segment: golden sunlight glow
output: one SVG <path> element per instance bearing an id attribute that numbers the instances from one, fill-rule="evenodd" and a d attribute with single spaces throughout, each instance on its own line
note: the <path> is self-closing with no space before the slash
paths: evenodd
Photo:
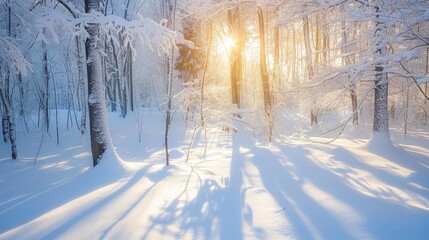
<path id="1" fill-rule="evenodd" d="M 218 50 L 223 56 L 226 60 L 229 59 L 229 56 L 232 49 L 236 46 L 236 42 L 235 39 L 228 36 L 225 36 L 225 37 L 218 39 L 220 40 L 218 44 Z"/>
<path id="2" fill-rule="evenodd" d="M 226 50 L 229 51 L 233 48 L 235 44 L 235 40 L 234 39 L 230 37 L 226 37 L 226 39 L 225 37 L 223 43 Z"/>

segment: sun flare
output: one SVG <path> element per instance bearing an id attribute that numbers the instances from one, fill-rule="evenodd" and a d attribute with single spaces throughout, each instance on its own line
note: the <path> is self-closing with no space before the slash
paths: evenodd
<path id="1" fill-rule="evenodd" d="M 219 39 L 221 40 L 218 43 L 218 49 L 225 59 L 227 59 L 230 57 L 231 51 L 236 45 L 236 42 L 234 38 L 227 36 L 224 37 Z"/>
<path id="2" fill-rule="evenodd" d="M 229 37 L 226 37 L 223 39 L 223 43 L 225 50 L 229 52 L 235 45 L 235 40 L 233 38 Z"/>

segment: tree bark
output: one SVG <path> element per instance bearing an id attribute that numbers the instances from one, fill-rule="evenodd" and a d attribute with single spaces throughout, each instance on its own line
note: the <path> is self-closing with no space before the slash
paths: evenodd
<path id="1" fill-rule="evenodd" d="M 303 19 L 304 24 L 303 25 L 304 40 L 305 44 L 306 60 L 306 67 L 307 79 L 309 80 L 313 78 L 314 74 L 313 66 L 312 53 L 310 41 L 309 23 L 309 19 L 306 15 Z M 315 101 L 316 100 L 312 99 L 311 106 L 310 115 L 310 119 L 311 125 L 316 124 L 318 123 L 317 112 L 317 110 L 314 105 L 315 105 Z"/>
<path id="2" fill-rule="evenodd" d="M 3 139 L 6 143 L 10 139 L 11 151 L 11 156 L 14 161 L 17 157 L 17 150 L 15 138 L 16 136 L 16 132 L 14 120 L 13 108 L 11 96 L 10 91 L 10 86 L 11 76 L 12 72 L 8 66 L 6 72 L 6 76 L 4 84 L 0 83 L 0 100 L 2 104 L 3 108 L 2 115 L 2 125 Z M 11 37 L 12 30 L 11 15 L 12 11 L 10 5 L 8 8 L 8 36 Z"/>
<path id="3" fill-rule="evenodd" d="M 78 36 L 76 38 L 77 56 L 79 60 L 78 61 L 78 77 L 79 75 L 78 86 L 79 91 L 78 95 L 81 100 L 80 103 L 81 106 L 79 107 L 81 111 L 81 119 L 79 128 L 82 135 L 85 133 L 86 129 L 87 108 L 86 105 L 85 89 L 84 72 L 84 64 L 85 56 L 83 56 L 83 51 L 81 48 L 81 43 Z"/>
<path id="4" fill-rule="evenodd" d="M 96 166 L 102 158 L 103 154 L 108 148 L 108 137 L 109 137 L 107 121 L 107 113 L 105 102 L 105 89 L 102 77 L 102 73 L 100 49 L 100 44 L 97 44 L 97 37 L 99 28 L 99 24 L 95 23 L 89 23 L 86 29 L 90 37 L 86 41 L 85 45 L 86 49 L 88 84 L 88 105 L 90 125 L 91 151 L 92 151 L 93 165 Z M 99 11 L 99 0 L 85 0 L 85 12 L 89 13 L 92 11 Z"/>
<path id="5" fill-rule="evenodd" d="M 260 37 L 260 69 L 262 85 L 263 88 L 264 104 L 265 111 L 267 115 L 270 115 L 271 109 L 271 96 L 268 75 L 267 64 L 266 60 L 265 41 L 265 28 L 263 14 L 262 10 L 259 6 L 257 10 L 259 27 Z"/>
<path id="6" fill-rule="evenodd" d="M 205 126 L 204 107 L 204 90 L 206 77 L 210 54 L 212 42 L 212 22 L 211 20 L 208 24 L 208 38 L 207 43 L 208 41 L 205 57 L 203 70 L 201 82 L 200 95 L 200 120 L 202 125 L 201 125 L 205 130 Z"/>
<path id="7" fill-rule="evenodd" d="M 273 61 L 274 67 L 273 80 L 273 84 L 277 83 L 277 85 L 279 89 L 280 92 L 281 90 L 280 71 L 280 28 L 278 23 L 276 23 L 276 25 L 274 27 L 274 57 Z M 276 16 L 278 19 L 279 11 L 279 7 L 277 7 L 276 10 Z M 276 99 L 273 100 L 276 101 Z"/>
<path id="8" fill-rule="evenodd" d="M 350 47 L 348 45 L 347 47 L 348 42 L 347 40 L 348 36 L 347 35 L 347 31 L 345 26 L 345 22 L 342 22 L 342 45 L 341 50 L 343 57 L 342 56 L 343 66 L 347 66 L 351 64 L 351 60 L 349 55 L 350 51 L 349 52 Z M 349 86 L 350 90 L 350 95 L 352 108 L 352 112 L 353 116 L 352 117 L 352 121 L 353 125 L 359 124 L 358 123 L 357 97 L 356 92 L 356 83 L 350 83 Z M 350 76 L 351 75 L 347 74 L 347 80 L 350 81 Z"/>
<path id="9" fill-rule="evenodd" d="M 260 69 L 264 100 L 265 116 L 268 123 L 268 135 L 271 142 L 273 124 L 272 113 L 271 114 L 272 108 L 271 95 L 269 83 L 267 65 L 266 61 L 265 40 L 265 27 L 262 9 L 258 7 L 257 11 L 259 27 L 260 39 Z"/>
<path id="10" fill-rule="evenodd" d="M 388 113 L 388 78 L 387 73 L 384 72 L 383 62 L 379 62 L 375 67 L 375 78 L 374 85 L 375 83 L 374 102 L 374 110 L 373 131 L 378 133 L 389 134 Z M 380 61 L 386 55 L 387 51 L 387 47 L 383 42 L 386 37 L 386 26 L 382 23 L 380 19 L 381 17 L 380 13 L 381 13 L 379 6 L 375 6 L 376 20 L 375 26 L 376 26 L 374 35 L 375 39 L 375 46 L 376 48 L 375 57 L 381 59 L 377 61 Z"/>
<path id="11" fill-rule="evenodd" d="M 48 61 L 48 55 L 45 42 L 42 42 L 43 54 L 43 73 L 44 79 L 45 89 L 43 93 L 43 97 L 42 102 L 43 102 L 45 126 L 46 126 L 46 132 L 49 133 L 50 126 L 49 101 L 49 94 L 50 96 L 49 89 L 50 88 L 49 81 Z"/>
<path id="12" fill-rule="evenodd" d="M 166 160 L 166 166 L 170 165 L 169 145 L 168 138 L 169 131 L 171 124 L 172 100 L 173 85 L 174 69 L 174 63 L 175 59 L 174 55 L 176 49 L 172 48 L 169 56 L 167 56 L 167 65 L 168 69 L 167 74 L 167 90 L 168 100 L 166 112 L 165 130 L 164 137 L 165 152 Z M 167 4 L 168 9 L 165 9 L 169 20 L 168 24 L 171 30 L 175 31 L 175 14 L 177 4 L 177 0 L 173 0 L 173 2 L 168 1 Z"/>

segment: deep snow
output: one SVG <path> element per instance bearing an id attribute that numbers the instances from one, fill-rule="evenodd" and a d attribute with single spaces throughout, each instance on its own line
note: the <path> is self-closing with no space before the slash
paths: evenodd
<path id="1" fill-rule="evenodd" d="M 98 167 L 92 169 L 88 135 L 81 137 L 76 129 L 65 130 L 66 121 L 62 120 L 60 145 L 57 145 L 53 128 L 51 137 L 45 134 L 35 166 L 32 166 L 43 134 L 39 130 L 29 133 L 18 131 L 19 161 L 10 160 L 8 145 L 0 142 L 0 239 L 429 239 L 429 128 L 413 129 L 405 138 L 398 129 L 392 128 L 393 145 L 384 145 L 383 140 L 373 138 L 370 143 L 370 126 L 357 126 L 349 129 L 333 144 L 318 143 L 321 138 L 295 132 L 271 144 L 235 123 L 238 131 L 224 132 L 221 127 L 211 129 L 208 133 L 207 143 L 199 133 L 191 150 L 189 162 L 184 162 L 192 130 L 186 131 L 177 114 L 170 135 L 172 166 L 164 167 L 163 136 L 163 116 L 159 113 L 140 112 L 140 117 L 131 115 L 123 120 L 114 114 L 110 115 L 111 136 L 120 160 L 111 152 Z M 143 124 L 142 142 L 138 142 L 138 121 Z"/>

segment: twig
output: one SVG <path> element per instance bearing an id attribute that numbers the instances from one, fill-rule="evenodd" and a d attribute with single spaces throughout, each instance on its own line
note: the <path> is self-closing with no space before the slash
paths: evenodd
<path id="1" fill-rule="evenodd" d="M 40 152 L 41 147 L 45 137 L 45 131 L 43 131 L 43 132 L 39 146 L 37 153 L 34 160 L 33 166 L 35 166 L 37 161 L 38 156 Z"/>

